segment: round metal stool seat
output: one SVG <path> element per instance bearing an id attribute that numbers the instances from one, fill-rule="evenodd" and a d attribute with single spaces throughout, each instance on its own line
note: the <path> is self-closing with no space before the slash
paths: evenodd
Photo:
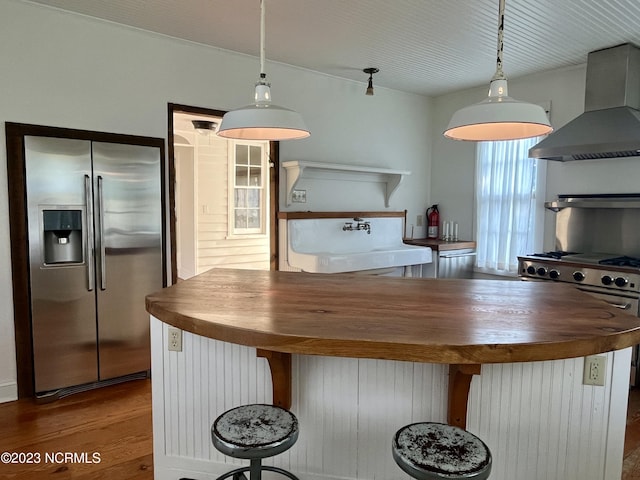
<path id="1" fill-rule="evenodd" d="M 393 438 L 392 445 L 393 458 L 401 469 L 417 480 L 484 480 L 489 477 L 492 462 L 490 450 L 482 440 L 463 429 L 446 424 L 427 422 L 410 424 L 397 431 Z"/>
<path id="2" fill-rule="evenodd" d="M 298 480 L 296 476 L 281 468 L 262 465 L 261 459 L 279 454 L 289 449 L 297 440 L 299 432 L 298 421 L 294 414 L 283 408 L 271 405 L 261 404 L 251 404 L 234 408 L 223 413 L 214 422 L 211 428 L 212 441 L 215 448 L 226 455 L 236 458 L 249 459 L 251 463 L 250 467 L 238 468 L 217 478 L 220 480 L 232 476 L 236 479 L 244 477 L 243 472 L 249 471 L 251 480 L 261 480 L 261 471 L 266 470 L 280 473 L 294 480 Z"/>

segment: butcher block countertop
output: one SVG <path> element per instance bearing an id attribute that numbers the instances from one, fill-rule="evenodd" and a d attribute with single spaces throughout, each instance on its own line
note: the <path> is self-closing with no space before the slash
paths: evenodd
<path id="1" fill-rule="evenodd" d="M 420 239 L 404 239 L 404 243 L 413 245 L 429 247 L 436 251 L 446 251 L 464 249 L 476 249 L 476 241 L 466 241 L 462 240 L 454 241 L 448 241 L 437 239 L 422 238 Z"/>
<path id="2" fill-rule="evenodd" d="M 538 361 L 585 356 L 625 348 L 640 343 L 640 319 L 621 311 L 570 286 L 553 282 L 447 279 L 400 278 L 346 274 L 327 275 L 292 272 L 214 269 L 148 296 L 145 301 L 148 312 L 165 323 L 198 335 L 273 352 L 455 364 L 475 364 Z"/>

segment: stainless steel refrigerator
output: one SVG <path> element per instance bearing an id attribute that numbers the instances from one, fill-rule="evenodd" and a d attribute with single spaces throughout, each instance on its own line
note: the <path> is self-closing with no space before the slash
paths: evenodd
<path id="1" fill-rule="evenodd" d="M 117 378 L 150 369 L 149 315 L 145 310 L 145 295 L 163 288 L 161 172 L 161 151 L 154 147 L 71 139 L 25 136 L 25 149 L 32 335 L 36 394 Z"/>

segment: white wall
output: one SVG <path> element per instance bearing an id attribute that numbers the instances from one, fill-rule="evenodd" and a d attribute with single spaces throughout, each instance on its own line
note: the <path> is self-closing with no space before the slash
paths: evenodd
<path id="1" fill-rule="evenodd" d="M 474 203 L 475 143 L 452 141 L 441 136 L 455 110 L 464 106 L 480 101 L 485 97 L 489 79 L 486 86 L 442 96 L 434 99 L 435 114 L 434 119 L 431 183 L 431 202 L 440 204 L 443 219 L 459 221 L 461 238 L 469 238 L 473 235 Z M 560 162 L 547 161 L 546 200 L 553 200 L 558 193 L 640 193 L 640 158 L 634 158 Z M 554 128 L 558 129 L 583 112 L 586 71 L 586 64 L 574 67 L 546 72 L 522 78 L 509 80 L 509 94 L 519 100 L 537 103 L 551 101 L 551 121 Z M 553 249 L 555 244 L 554 232 L 555 218 L 553 213 L 545 212 L 545 250 Z M 508 72 L 508 60 L 506 66 Z"/>
<path id="2" fill-rule="evenodd" d="M 226 110 L 249 103 L 260 64 L 256 58 L 182 41 L 14 0 L 0 0 L 0 56 L 4 64 L 0 81 L 0 163 L 6 163 L 4 121 L 166 138 L 168 102 Z M 301 113 L 312 133 L 310 138 L 281 144 L 281 161 L 303 159 L 329 162 L 363 164 L 413 171 L 394 196 L 390 210 L 408 210 L 410 218 L 424 212 L 429 198 L 431 103 L 429 99 L 378 87 L 374 97 L 364 96 L 366 77 L 362 83 L 343 80 L 288 66 L 267 62 L 267 71 L 275 103 L 295 109 Z M 15 398 L 16 367 L 15 362 L 9 236 L 4 234 L 0 239 L 0 303 L 5 307 L 0 310 L 0 401 Z M 9 232 L 6 168 L 0 168 L 0 231 Z M 340 195 L 345 208 L 358 199 L 348 191 L 337 192 L 316 190 L 313 198 Z M 368 204 L 357 207 L 384 210 L 382 200 L 375 198 Z M 318 202 L 313 208 L 325 206 Z"/>
<path id="3" fill-rule="evenodd" d="M 329 92 L 310 88 L 306 98 L 329 109 L 322 118 L 317 118 L 320 112 L 302 113 L 313 134 L 308 141 L 287 143 L 287 152 L 282 151 L 281 160 L 308 160 L 321 162 L 371 166 L 410 171 L 411 175 L 404 178 L 400 187 L 392 196 L 388 210 L 397 211 L 408 209 L 407 224 L 416 223 L 416 215 L 425 213 L 429 197 L 431 162 L 431 100 L 425 97 L 398 94 L 390 90 L 376 87 L 375 96 L 365 96 L 361 85 L 356 83 L 340 82 L 333 80 Z M 297 187 L 307 191 L 307 203 L 285 207 L 284 169 L 281 169 L 281 191 L 280 204 L 284 210 L 294 210 L 329 211 L 354 209 L 379 211 L 386 210 L 380 184 L 371 184 L 352 182 L 330 182 L 302 180 Z M 415 228 L 415 237 L 425 236 L 423 228 Z M 311 85 L 314 80 L 309 72 L 304 72 L 310 78 L 303 80 Z M 311 141 L 320 143 L 309 148 Z M 274 92 L 274 102 L 279 101 Z"/>

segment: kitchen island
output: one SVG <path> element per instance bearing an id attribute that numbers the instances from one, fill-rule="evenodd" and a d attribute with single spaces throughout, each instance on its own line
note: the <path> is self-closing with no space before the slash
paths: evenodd
<path id="1" fill-rule="evenodd" d="M 329 275 L 216 269 L 147 297 L 147 310 L 152 314 L 152 376 L 154 384 L 154 452 L 157 478 L 171 478 L 170 472 L 223 471 L 228 460 L 213 453 L 207 432 L 215 416 L 236 404 L 261 401 L 290 405 L 301 421 L 301 439 L 288 455 L 276 460 L 306 478 L 403 478 L 393 466 L 388 447 L 393 429 L 417 420 L 447 421 L 464 425 L 487 441 L 494 454 L 494 478 L 536 478 L 544 472 L 555 478 L 612 479 L 621 468 L 630 353 L 629 347 L 640 342 L 640 321 L 568 286 L 532 282 L 387 278 L 347 274 Z M 582 356 L 605 353 L 608 361 L 604 387 L 582 386 Z M 184 352 L 167 352 L 167 324 L 185 330 Z M 470 385 L 469 414 L 467 419 L 467 396 Z"/>

